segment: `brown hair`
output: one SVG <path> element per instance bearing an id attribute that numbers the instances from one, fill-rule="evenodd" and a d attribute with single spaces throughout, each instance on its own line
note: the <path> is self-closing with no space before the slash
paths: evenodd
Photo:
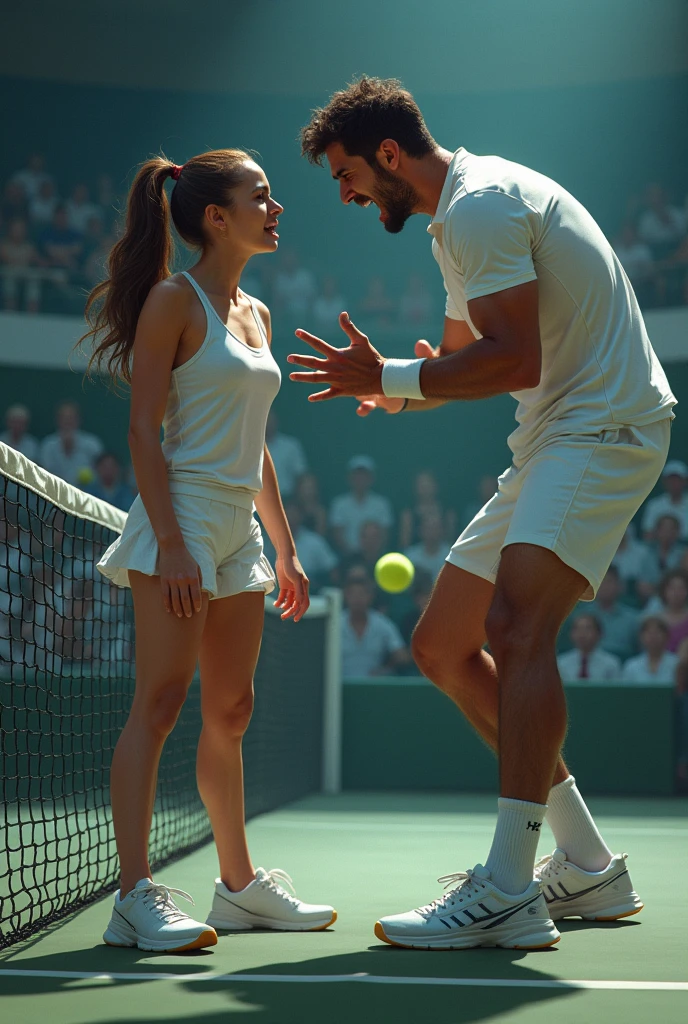
<path id="1" fill-rule="evenodd" d="M 175 251 L 170 228 L 170 216 L 180 237 L 193 249 L 202 249 L 208 244 L 203 229 L 205 208 L 212 203 L 226 208 L 233 205 L 232 193 L 241 180 L 241 167 L 251 156 L 242 150 L 222 149 L 203 153 L 190 159 L 181 169 L 168 202 L 164 184 L 177 168 L 164 155 L 146 161 L 139 168 L 128 195 L 124 235 L 111 249 L 108 260 L 108 277 L 92 290 L 86 302 L 85 316 L 90 329 L 79 340 L 78 345 L 91 338 L 94 350 L 89 360 L 87 372 L 95 365 L 99 371 L 105 359 L 109 375 L 131 384 L 131 358 L 137 322 L 146 298 L 154 285 L 170 276 L 170 262 Z"/>
<path id="2" fill-rule="evenodd" d="M 412 96 L 397 79 L 385 79 L 363 76 L 348 85 L 346 89 L 336 92 L 325 107 L 313 110 L 310 122 L 301 129 L 302 155 L 307 156 L 311 163 L 322 165 L 322 155 L 331 143 L 340 142 L 348 155 L 362 156 L 373 167 L 375 163 L 375 155 L 382 141 L 387 138 L 393 138 L 409 156 L 419 158 L 433 151 L 437 145 L 427 128 L 420 110 Z"/>
<path id="3" fill-rule="evenodd" d="M 680 568 L 678 569 L 668 570 L 658 584 L 657 590 L 661 600 L 664 602 L 666 601 L 666 590 L 668 585 L 672 580 L 677 579 L 681 580 L 688 592 L 688 572 Z"/>

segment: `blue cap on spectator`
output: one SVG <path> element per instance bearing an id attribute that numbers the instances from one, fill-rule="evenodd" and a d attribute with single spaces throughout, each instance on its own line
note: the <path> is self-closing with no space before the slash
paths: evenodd
<path id="1" fill-rule="evenodd" d="M 348 470 L 351 471 L 359 469 L 364 469 L 374 474 L 376 467 L 374 460 L 370 456 L 364 455 L 358 455 L 351 458 L 348 463 Z"/>
<path id="2" fill-rule="evenodd" d="M 683 462 L 679 460 L 669 460 L 665 466 L 662 475 L 664 477 L 674 475 L 687 479 L 688 479 L 688 466 Z"/>

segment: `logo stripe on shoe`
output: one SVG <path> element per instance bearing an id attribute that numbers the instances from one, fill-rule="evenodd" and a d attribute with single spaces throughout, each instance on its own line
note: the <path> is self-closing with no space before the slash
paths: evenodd
<path id="1" fill-rule="evenodd" d="M 546 886 L 552 894 L 552 899 L 548 898 L 547 894 L 543 893 L 545 899 L 548 904 L 572 901 L 598 890 L 602 889 L 616 881 L 629 872 L 625 869 L 609 879 L 595 884 L 585 889 L 579 891 L 573 894 L 568 894 L 564 897 L 556 894 L 550 885 Z"/>

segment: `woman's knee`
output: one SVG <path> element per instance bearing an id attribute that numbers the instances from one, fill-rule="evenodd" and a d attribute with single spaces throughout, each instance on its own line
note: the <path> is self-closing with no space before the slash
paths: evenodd
<path id="1" fill-rule="evenodd" d="M 225 739 L 241 739 L 245 733 L 251 720 L 254 703 L 253 691 L 250 689 L 233 699 L 226 697 L 220 702 L 207 702 L 202 705 L 203 728 L 220 735 Z"/>
<path id="2" fill-rule="evenodd" d="M 137 720 L 157 734 L 167 736 L 173 730 L 187 695 L 189 683 L 185 681 L 170 682 L 161 688 L 141 696 L 137 696 L 132 706 L 131 717 Z"/>

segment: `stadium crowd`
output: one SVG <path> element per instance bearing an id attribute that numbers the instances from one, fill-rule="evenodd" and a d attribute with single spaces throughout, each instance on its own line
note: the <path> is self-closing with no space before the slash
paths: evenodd
<path id="1" fill-rule="evenodd" d="M 86 294 L 104 275 L 105 259 L 119 235 L 122 219 L 123 199 L 115 193 L 112 176 L 103 173 L 92 183 L 76 180 L 59 192 L 54 172 L 46 167 L 45 155 L 36 152 L 0 186 L 0 288 L 2 309 L 81 315 Z M 259 262 L 244 275 L 242 288 L 267 302 L 287 331 L 308 319 L 314 330 L 329 327 L 343 308 L 351 310 L 366 323 L 367 330 L 384 331 L 400 324 L 419 327 L 436 322 L 443 313 L 422 276 L 413 272 L 400 290 L 391 291 L 383 275 L 371 275 L 362 294 L 354 294 L 327 268 L 319 275 L 301 263 L 295 249 L 283 248 L 275 260 Z M 614 247 L 644 308 L 688 304 L 688 195 L 681 206 L 671 201 L 663 185 L 651 182 L 641 194 L 629 198 L 626 217 L 613 240 Z"/>

